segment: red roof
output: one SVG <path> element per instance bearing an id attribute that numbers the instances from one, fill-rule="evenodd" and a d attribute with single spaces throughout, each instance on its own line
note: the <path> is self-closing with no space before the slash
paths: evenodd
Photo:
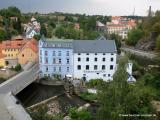
<path id="1" fill-rule="evenodd" d="M 2 42 L 2 45 L 1 49 L 20 49 L 25 45 L 26 41 L 27 40 L 7 40 Z"/>
<path id="2" fill-rule="evenodd" d="M 35 39 L 31 39 L 30 41 L 29 39 L 22 49 L 23 50 L 25 48 L 30 48 L 35 52 L 37 53 L 38 51 L 38 43 Z"/>

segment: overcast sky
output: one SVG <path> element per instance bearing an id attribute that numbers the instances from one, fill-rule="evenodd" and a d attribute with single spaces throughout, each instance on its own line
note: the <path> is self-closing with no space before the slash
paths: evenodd
<path id="1" fill-rule="evenodd" d="M 152 9 L 153 11 L 160 10 L 160 0 L 0 0 L 0 8 L 5 8 L 9 6 L 17 6 L 23 12 L 35 12 L 46 13 L 58 11 L 57 12 L 76 13 L 81 13 L 91 14 L 110 15 L 132 15 L 135 7 L 135 15 L 147 15 L 147 11 L 150 5 L 152 6 Z"/>

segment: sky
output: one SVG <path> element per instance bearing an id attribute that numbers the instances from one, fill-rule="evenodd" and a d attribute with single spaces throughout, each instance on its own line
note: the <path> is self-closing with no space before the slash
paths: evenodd
<path id="1" fill-rule="evenodd" d="M 107 15 L 118 16 L 129 15 L 133 15 L 134 7 L 135 9 L 135 15 L 144 16 L 146 16 L 150 5 L 151 6 L 153 11 L 160 10 L 160 0 L 0 0 L 0 9 L 5 8 L 9 6 L 15 6 L 19 8 L 23 13 L 32 12 L 47 13 L 51 12 L 55 12 L 76 13 L 94 15 Z"/>

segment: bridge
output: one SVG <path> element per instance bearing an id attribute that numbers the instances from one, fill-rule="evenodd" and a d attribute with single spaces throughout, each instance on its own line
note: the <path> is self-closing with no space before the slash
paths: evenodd
<path id="1" fill-rule="evenodd" d="M 20 105 L 18 101 L 14 96 L 17 94 L 33 82 L 37 79 L 38 75 L 38 63 L 35 63 L 31 62 L 24 66 L 24 70 L 22 72 L 15 76 L 11 78 L 5 82 L 1 84 L 0 85 L 0 120 L 31 120 L 30 116 L 27 113 L 24 108 Z"/>

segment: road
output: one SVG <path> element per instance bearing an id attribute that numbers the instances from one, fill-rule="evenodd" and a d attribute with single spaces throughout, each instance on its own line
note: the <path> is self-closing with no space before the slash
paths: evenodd
<path id="1" fill-rule="evenodd" d="M 24 66 L 24 71 L 23 71 L 17 75 L 13 77 L 1 84 L 0 85 L 0 120 L 32 120 L 28 113 L 25 110 L 14 96 L 34 81 L 35 81 L 36 78 L 38 74 L 38 63 L 33 63 L 31 62 Z"/>
<path id="2" fill-rule="evenodd" d="M 32 83 L 36 79 L 38 71 L 38 65 L 37 63 L 35 64 L 31 67 L 29 64 L 27 68 L 26 66 L 26 70 L 25 68 L 24 71 L 13 77 L 5 82 L 1 84 L 0 85 L 0 94 L 5 94 L 11 92 L 15 95 L 25 88 L 27 86 Z"/>
<path id="3" fill-rule="evenodd" d="M 151 52 L 144 51 L 131 48 L 125 47 L 123 47 L 120 49 L 126 52 L 129 52 L 136 55 L 146 57 L 150 59 L 154 59 L 158 57 L 155 53 Z"/>

